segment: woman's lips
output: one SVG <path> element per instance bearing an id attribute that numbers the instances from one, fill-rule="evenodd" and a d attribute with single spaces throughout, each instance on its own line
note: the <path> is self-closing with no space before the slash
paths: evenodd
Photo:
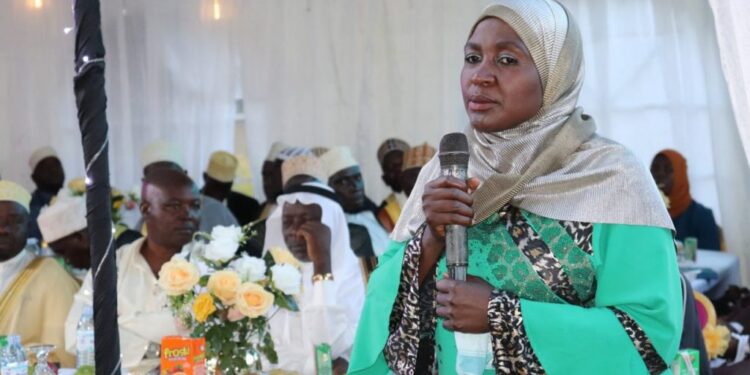
<path id="1" fill-rule="evenodd" d="M 498 103 L 498 102 L 488 97 L 481 95 L 476 95 L 469 98 L 468 104 L 468 109 L 472 111 L 478 112 L 482 112 L 487 111 L 495 107 Z"/>

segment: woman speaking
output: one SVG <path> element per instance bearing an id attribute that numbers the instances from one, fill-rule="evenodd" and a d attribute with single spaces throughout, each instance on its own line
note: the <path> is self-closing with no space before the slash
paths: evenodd
<path id="1" fill-rule="evenodd" d="M 442 374 L 662 374 L 676 354 L 682 326 L 682 296 L 669 216 L 648 171 L 621 145 L 596 135 L 594 121 L 576 106 L 584 75 L 581 39 L 576 23 L 565 8 L 553 0 L 503 0 L 485 9 L 471 29 L 464 50 L 465 61 L 461 74 L 461 88 L 470 126 L 465 131 L 470 148 L 469 181 L 441 176 L 437 157 L 425 166 L 394 230 L 391 243 L 371 279 L 348 371 L 354 374 L 428 374 L 436 371 Z M 451 224 L 468 226 L 469 279 L 463 283 L 446 277 L 444 226 Z"/>

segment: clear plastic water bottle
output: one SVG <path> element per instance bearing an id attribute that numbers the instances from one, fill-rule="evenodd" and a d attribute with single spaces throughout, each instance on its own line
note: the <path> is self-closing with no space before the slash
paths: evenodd
<path id="1" fill-rule="evenodd" d="M 83 310 L 77 326 L 77 352 L 77 367 L 80 368 L 84 366 L 94 366 L 95 362 L 94 328 L 93 308 L 90 306 L 85 306 Z"/>
<path id="2" fill-rule="evenodd" d="M 3 365 L 1 370 L 0 368 L 0 374 L 5 375 L 28 375 L 28 362 L 23 348 L 21 344 L 20 336 L 16 335 L 12 335 L 7 337 L 8 344 L 3 353 Z"/>
<path id="3" fill-rule="evenodd" d="M 7 336 L 2 335 L 4 336 L 0 336 L 0 372 L 6 364 L 7 363 L 5 354 L 5 350 L 8 345 L 8 340 Z"/>

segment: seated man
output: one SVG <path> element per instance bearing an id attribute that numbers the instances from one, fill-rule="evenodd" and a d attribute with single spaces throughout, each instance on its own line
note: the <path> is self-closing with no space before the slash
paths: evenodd
<path id="1" fill-rule="evenodd" d="M 144 360 L 151 359 L 158 364 L 158 346 L 164 336 L 179 334 L 175 321 L 167 305 L 167 296 L 157 284 L 158 273 L 162 266 L 191 241 L 199 225 L 201 199 L 197 188 L 191 179 L 182 172 L 170 169 L 160 169 L 148 174 L 143 180 L 141 210 L 149 235 L 117 250 L 118 317 L 123 366 L 130 369 L 144 364 Z M 66 349 L 75 353 L 76 339 L 76 328 L 84 306 L 92 304 L 92 281 L 90 271 L 76 297 L 65 324 Z"/>
<path id="2" fill-rule="evenodd" d="M 57 347 L 51 361 L 60 361 L 63 367 L 71 367 L 75 365 L 75 358 L 64 350 L 65 336 L 65 316 L 72 303 L 79 284 L 52 258 L 38 257 L 26 249 L 29 215 L 29 206 L 31 198 L 28 192 L 13 182 L 0 180 L 0 335 L 16 334 L 20 336 L 23 345 L 36 344 L 51 344 Z"/>
<path id="3" fill-rule="evenodd" d="M 232 190 L 238 167 L 238 159 L 233 155 L 225 151 L 217 151 L 212 153 L 207 167 L 203 175 L 205 183 L 201 191 L 202 196 L 213 198 L 219 202 L 226 203 L 227 207 L 238 221 L 239 225 L 243 226 L 257 219 L 260 214 L 260 204 L 252 197 L 236 192 Z"/>
<path id="4" fill-rule="evenodd" d="M 144 178 L 153 171 L 161 169 L 171 169 L 187 174 L 186 170 L 183 167 L 184 163 L 182 157 L 182 153 L 178 146 L 174 144 L 166 142 L 154 142 L 145 149 L 142 155 L 141 160 L 143 167 Z M 201 195 L 202 200 L 201 205 L 202 209 L 201 213 L 199 230 L 210 233 L 215 226 L 227 226 L 238 225 L 237 220 L 228 208 L 221 202 L 215 199 L 205 195 Z"/>
<path id="5" fill-rule="evenodd" d="M 434 157 L 436 150 L 426 143 L 425 144 L 411 148 L 405 153 L 403 161 L 402 170 L 400 176 L 400 182 L 403 189 L 407 196 L 410 196 L 419 174 L 424 166 Z"/>
<path id="6" fill-rule="evenodd" d="M 654 158 L 651 165 L 651 172 L 659 188 L 669 199 L 668 211 L 675 227 L 675 239 L 682 241 L 689 236 L 697 239 L 698 247 L 702 249 L 721 250 L 721 245 L 719 229 L 713 215 L 712 210 L 695 201 L 691 196 L 687 170 L 687 163 L 685 159 L 679 152 L 672 150 L 662 150 Z"/>
<path id="7" fill-rule="evenodd" d="M 54 200 L 51 205 L 42 209 L 38 219 L 39 228 L 49 248 L 59 255 L 66 270 L 79 281 L 82 281 L 90 268 L 90 243 L 87 226 L 85 197 L 61 196 Z"/>
<path id="8" fill-rule="evenodd" d="M 37 188 L 33 193 L 30 208 L 29 237 L 37 239 L 41 242 L 42 236 L 37 225 L 37 219 L 40 212 L 43 207 L 49 204 L 52 198 L 56 196 L 63 186 L 65 178 L 64 170 L 61 162 L 55 150 L 50 147 L 42 147 L 33 152 L 29 160 L 29 165 L 32 171 L 31 177 Z"/>
<path id="9" fill-rule="evenodd" d="M 265 249 L 276 247 L 288 248 L 295 257 L 302 262 L 303 285 L 301 294 L 296 297 L 301 311 L 279 310 L 270 322 L 271 330 L 279 360 L 276 368 L 287 371 L 295 371 L 300 374 L 315 374 L 314 346 L 323 343 L 330 344 L 335 374 L 344 374 L 347 369 L 352 345 L 364 298 L 364 285 L 358 262 L 350 247 L 346 220 L 339 204 L 333 200 L 335 196 L 330 187 L 318 182 L 307 182 L 295 188 L 303 191 L 285 194 L 278 198 L 279 208 L 269 219 L 266 229 Z"/>
<path id="10" fill-rule="evenodd" d="M 263 188 L 266 200 L 261 206 L 262 210 L 258 220 L 264 220 L 276 209 L 276 198 L 282 194 L 282 186 L 281 166 L 283 162 L 280 158 L 280 153 L 285 149 L 289 147 L 281 142 L 274 142 L 262 166 L 262 176 Z"/>
<path id="11" fill-rule="evenodd" d="M 309 149 L 298 147 L 286 148 L 281 152 L 279 158 L 284 160 L 281 166 L 281 185 L 286 193 L 291 190 L 304 189 L 301 185 L 306 182 L 310 182 L 315 181 L 320 182 L 325 179 L 325 172 L 319 159 L 313 155 Z M 258 257 L 262 255 L 266 229 L 268 221 L 277 221 L 276 224 L 280 225 L 280 215 L 272 215 L 267 218 L 259 220 L 252 225 L 258 235 L 248 241 L 238 249 L 238 252 L 243 252 L 253 256 Z M 334 193 L 330 192 L 331 198 L 339 202 Z"/>
<path id="12" fill-rule="evenodd" d="M 409 149 L 409 145 L 405 141 L 395 138 L 390 138 L 383 142 L 378 150 L 377 156 L 383 172 L 382 177 L 383 181 L 391 188 L 392 192 L 382 203 L 379 208 L 378 217 L 379 220 L 388 232 L 392 231 L 401 214 L 401 209 L 405 203 L 407 198 L 400 183 L 400 175 L 402 167 L 404 153 Z"/>
<path id="13" fill-rule="evenodd" d="M 341 201 L 348 223 L 365 227 L 371 244 L 369 248 L 374 253 L 366 254 L 354 248 L 356 255 L 360 257 L 378 256 L 383 253 L 389 241 L 388 234 L 376 218 L 377 208 L 373 202 L 365 195 L 365 188 L 359 163 L 354 159 L 349 148 L 342 146 L 333 148 L 321 157 L 321 161 L 327 169 L 328 175 L 328 184 L 337 194 Z M 361 243 L 357 239 L 352 238 L 352 243 Z M 350 231 L 351 236 L 358 231 Z"/>

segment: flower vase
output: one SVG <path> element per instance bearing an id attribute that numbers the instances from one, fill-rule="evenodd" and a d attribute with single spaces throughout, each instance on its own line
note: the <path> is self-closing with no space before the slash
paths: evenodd
<path id="1" fill-rule="evenodd" d="M 206 363 L 206 375 L 259 375 L 263 373 L 262 369 L 260 356 L 256 352 L 248 351 L 246 358 L 247 368 L 243 369 L 222 369 L 221 363 L 218 358 L 207 358 Z"/>

